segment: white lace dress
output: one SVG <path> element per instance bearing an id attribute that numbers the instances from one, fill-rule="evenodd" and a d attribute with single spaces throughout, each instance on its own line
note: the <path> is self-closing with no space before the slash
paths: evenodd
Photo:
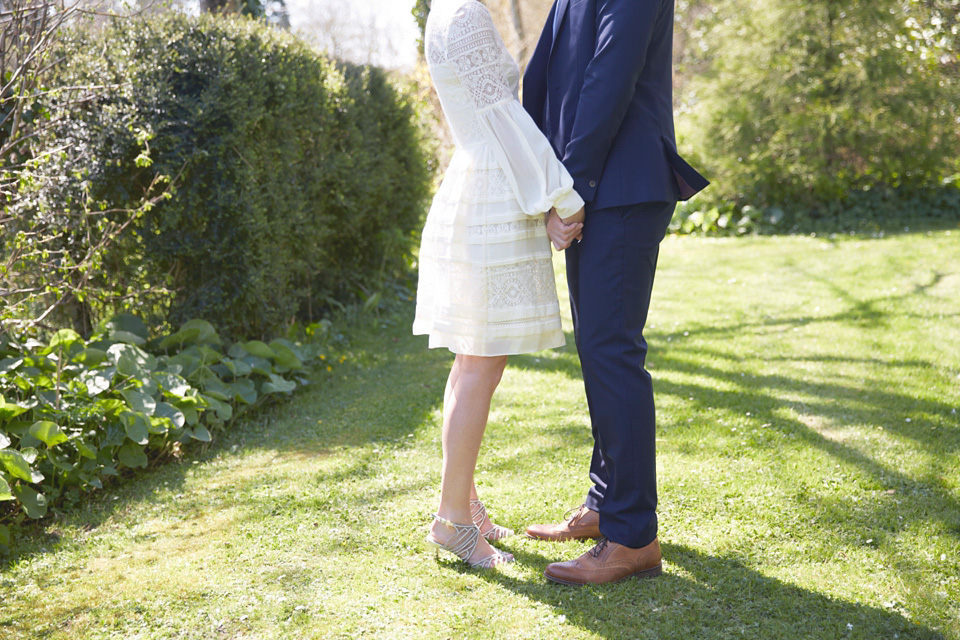
<path id="1" fill-rule="evenodd" d="M 419 254 L 419 280 L 414 334 L 429 334 L 429 347 L 445 347 L 458 354 L 491 356 L 525 353 L 564 345 L 549 242 L 543 214 L 554 206 L 562 218 L 573 214 L 584 204 L 573 188 L 573 181 L 517 98 L 519 68 L 505 47 L 486 8 L 475 0 L 433 0 L 425 35 L 426 54 L 431 76 L 457 147 L 428 215 Z"/>

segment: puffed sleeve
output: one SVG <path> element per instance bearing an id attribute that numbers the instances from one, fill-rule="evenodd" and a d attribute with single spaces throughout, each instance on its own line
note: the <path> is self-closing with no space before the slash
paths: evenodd
<path id="1" fill-rule="evenodd" d="M 562 219 L 571 216 L 583 207 L 584 201 L 573 188 L 573 179 L 556 156 L 550 144 L 518 100 L 507 79 L 503 60 L 509 56 L 486 8 L 478 2 L 467 2 L 452 23 L 447 46 L 447 59 L 454 67 L 471 99 L 488 142 L 507 178 L 523 211 L 529 215 L 538 215 L 555 208 Z"/>

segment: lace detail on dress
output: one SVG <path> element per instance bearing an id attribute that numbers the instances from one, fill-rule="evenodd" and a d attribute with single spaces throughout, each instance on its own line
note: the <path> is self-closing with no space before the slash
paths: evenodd
<path id="1" fill-rule="evenodd" d="M 483 131 L 477 119 L 477 112 L 516 97 L 516 89 L 519 78 L 519 68 L 506 50 L 486 8 L 474 0 L 439 2 L 428 18 L 426 54 L 443 107 L 451 127 L 462 145 L 478 144 L 483 141 Z"/>
<path id="2" fill-rule="evenodd" d="M 514 96 L 506 84 L 500 66 L 502 62 L 499 38 L 493 28 L 492 20 L 487 24 L 475 22 L 468 14 L 462 21 L 455 21 L 451 26 L 448 60 L 455 68 L 477 109 L 495 105 Z M 484 17 L 490 18 L 488 12 L 483 12 Z"/>
<path id="3" fill-rule="evenodd" d="M 502 169 L 492 169 L 494 170 L 477 171 L 473 174 L 474 179 L 465 184 L 462 196 L 466 201 L 475 202 L 501 201 L 514 195 L 511 185 Z"/>
<path id="4" fill-rule="evenodd" d="M 472 238 L 483 237 L 487 237 L 494 238 L 504 236 L 515 236 L 521 234 L 527 234 L 544 226 L 544 222 L 543 218 L 537 217 L 529 217 L 524 219 L 496 224 L 473 225 L 467 227 L 467 235 Z"/>
<path id="5" fill-rule="evenodd" d="M 488 293 L 488 308 L 495 310 L 529 306 L 531 302 L 545 299 L 551 293 L 555 294 L 555 281 L 551 263 L 542 260 L 512 265 L 489 267 L 487 271 Z M 515 321 L 502 321 L 495 324 L 511 324 Z"/>

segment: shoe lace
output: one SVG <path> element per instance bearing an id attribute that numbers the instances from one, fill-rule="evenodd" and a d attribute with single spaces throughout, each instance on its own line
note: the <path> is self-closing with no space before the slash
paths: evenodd
<path id="1" fill-rule="evenodd" d="M 589 553 L 595 558 L 599 556 L 601 552 L 605 549 L 609 541 L 607 537 L 602 537 L 598 543 L 591 549 Z"/>
<path id="2" fill-rule="evenodd" d="M 565 521 L 570 521 L 578 516 L 585 505 L 580 505 L 569 510 L 565 513 L 564 518 Z"/>

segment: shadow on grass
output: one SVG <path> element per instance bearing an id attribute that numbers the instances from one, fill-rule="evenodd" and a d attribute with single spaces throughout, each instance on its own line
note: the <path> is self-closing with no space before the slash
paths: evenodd
<path id="1" fill-rule="evenodd" d="M 564 616 L 567 622 L 604 638 L 779 638 L 784 637 L 943 640 L 941 633 L 916 624 L 897 612 L 834 599 L 758 573 L 734 558 L 711 556 L 687 546 L 664 544 L 665 574 L 654 580 L 630 580 L 610 585 L 579 587 L 556 585 L 545 580 L 523 581 L 498 571 L 477 572 L 483 579 L 508 589 L 529 600 L 547 605 L 556 616 Z M 519 561 L 540 568 L 552 561 L 538 554 L 513 551 Z"/>
<path id="2" fill-rule="evenodd" d="M 880 303 L 905 305 L 908 298 L 928 296 L 928 290 L 945 276 L 935 272 L 929 282 L 917 284 L 899 294 L 864 300 L 829 279 L 801 270 L 801 277 L 826 287 L 847 306 L 846 310 L 831 315 L 759 319 L 755 321 L 678 329 L 674 332 L 649 330 L 645 334 L 652 348 L 648 361 L 657 397 L 673 396 L 705 412 L 723 410 L 741 414 L 745 406 L 757 422 L 768 423 L 784 434 L 803 439 L 814 448 L 860 468 L 882 488 L 932 496 L 948 530 L 960 537 L 960 502 L 936 482 L 936 467 L 921 481 L 882 464 L 850 446 L 824 436 L 822 431 L 797 420 L 785 420 L 779 411 L 786 408 L 831 425 L 862 424 L 877 427 L 911 440 L 926 452 L 942 460 L 960 450 L 960 419 L 955 402 L 920 398 L 908 392 L 898 392 L 890 380 L 905 379 L 934 367 L 933 363 L 919 359 L 884 359 L 850 358 L 841 356 L 739 353 L 695 345 L 697 338 L 732 344 L 740 335 L 820 324 L 838 324 L 875 329 L 885 327 L 888 313 L 879 307 Z M 813 381 L 777 374 L 749 373 L 748 362 L 766 362 L 795 363 L 797 368 L 843 364 L 881 365 L 889 371 L 882 379 L 851 382 Z M 547 359 L 529 355 L 511 357 L 512 367 L 563 373 L 575 379 L 582 379 L 572 334 L 567 333 L 567 345 L 558 357 Z M 735 392 L 717 390 L 718 385 L 671 382 L 668 373 L 702 377 L 734 387 Z M 949 315 L 898 314 L 928 321 L 960 317 L 960 312 Z M 662 435 L 677 427 L 661 414 L 657 431 Z M 809 398 L 803 402 L 782 399 L 799 395 Z M 729 366 L 709 366 L 705 361 L 722 362 Z"/>
<path id="3" fill-rule="evenodd" d="M 917 520 L 936 523 L 942 533 L 960 543 L 960 501 L 945 479 L 954 472 L 950 459 L 960 448 L 960 424 L 956 404 L 940 397 L 923 397 L 890 383 L 928 372 L 936 365 L 921 359 L 874 359 L 826 355 L 738 353 L 734 341 L 740 333 L 822 322 L 875 327 L 884 325 L 883 313 L 871 302 L 860 303 L 847 295 L 848 311 L 821 318 L 806 317 L 768 320 L 670 332 L 651 331 L 646 335 L 652 346 L 654 386 L 658 399 L 669 398 L 697 414 L 695 426 L 677 421 L 661 409 L 657 435 L 669 441 L 673 435 L 682 450 L 685 431 L 692 428 L 701 434 L 704 427 L 719 436 L 712 445 L 720 456 L 740 457 L 750 448 L 760 452 L 772 446 L 798 447 L 822 454 L 859 473 L 845 480 L 854 496 L 825 495 L 820 485 L 806 486 L 803 481 L 791 482 L 786 506 L 800 520 L 825 528 L 823 535 L 853 545 L 894 543 L 900 534 L 913 528 Z M 931 458 L 932 462 L 922 473 L 907 473 L 892 460 L 880 460 L 856 439 L 881 430 Z M 551 359 L 523 356 L 513 360 L 515 367 L 564 373 L 575 379 L 582 378 L 575 353 Z M 760 435 L 744 434 L 728 442 L 721 421 L 732 416 L 745 417 Z M 853 379 L 831 370 L 833 364 L 883 368 L 882 379 Z M 891 558 L 905 578 L 922 585 L 925 571 L 907 561 Z M 730 349 L 703 347 L 694 341 L 699 336 L 724 345 L 729 338 Z M 864 425 L 852 442 L 847 438 L 846 427 Z M 833 472 L 832 465 L 824 465 L 818 474 L 825 483 Z M 793 364 L 802 375 L 779 373 Z M 808 372 L 820 369 L 825 373 L 819 379 Z M 904 295 L 924 294 L 924 286 Z"/>

